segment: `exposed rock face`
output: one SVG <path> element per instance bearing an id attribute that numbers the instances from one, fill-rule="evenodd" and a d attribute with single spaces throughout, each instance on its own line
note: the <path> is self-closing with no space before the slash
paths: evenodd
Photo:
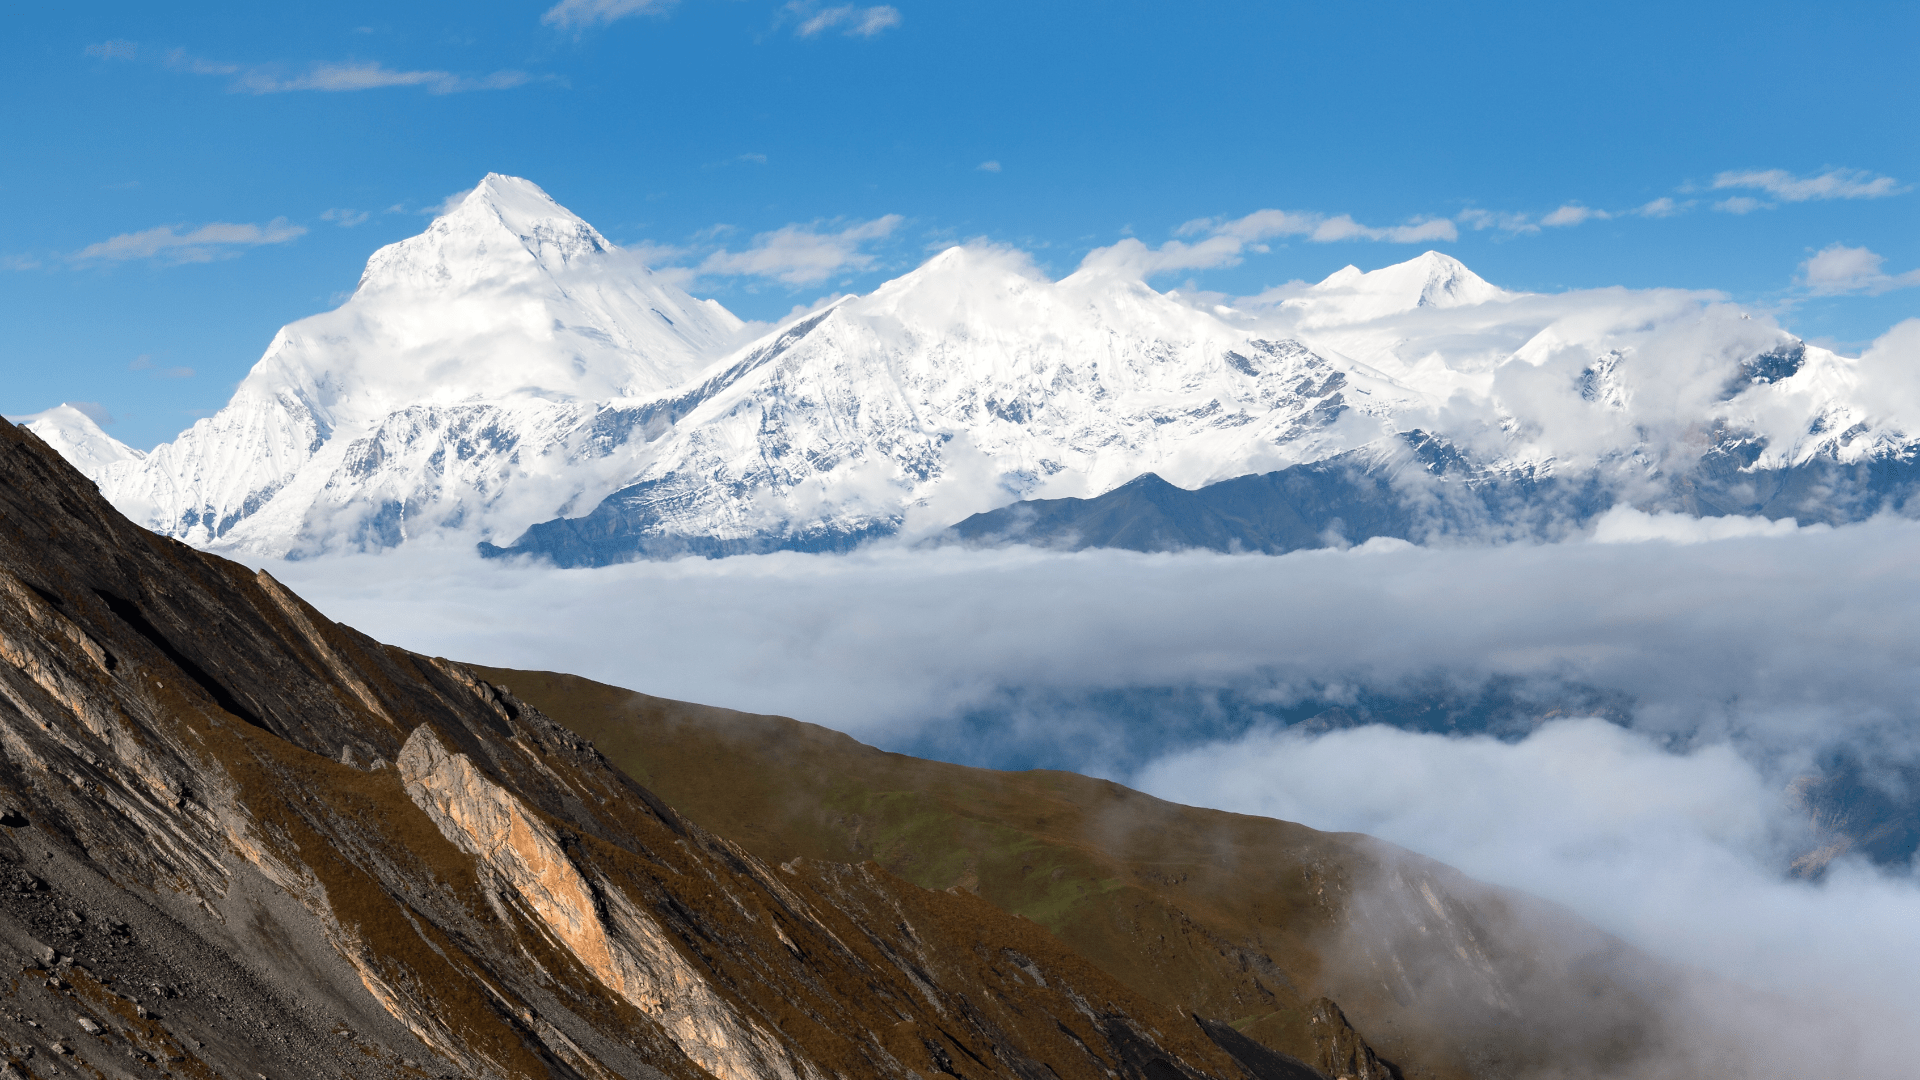
<path id="1" fill-rule="evenodd" d="M 127 1076 L 821 1078 L 833 1077 L 1236 1078 L 1249 1072 L 1190 1018 L 1138 995 L 1073 953 L 1045 930 L 965 893 L 927 892 L 874 867 L 800 861 L 776 869 L 684 820 L 577 736 L 462 666 L 391 649 L 326 619 L 267 577 L 131 526 L 49 448 L 10 425 L 0 425 L 0 881 L 0 962 L 19 974 L 0 983 L 0 1037 L 13 1071 Z"/>

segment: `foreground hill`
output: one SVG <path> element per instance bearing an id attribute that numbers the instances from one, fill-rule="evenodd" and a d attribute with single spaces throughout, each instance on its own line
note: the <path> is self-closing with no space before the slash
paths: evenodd
<path id="1" fill-rule="evenodd" d="M 1305 1066 L 1136 993 L 1045 931 L 970 894 L 923 890 L 874 865 L 807 861 L 778 868 L 684 818 L 543 712 L 459 665 L 390 648 L 328 620 L 268 577 L 140 529 L 116 514 L 83 478 L 31 434 L 0 423 L 0 889 L 0 1023 L 8 1076 L 737 1078 L 952 1077 L 1304 1078 Z M 1321 1006 L 1328 1058 L 1351 1075 L 1384 1075 L 1331 1005 Z"/>

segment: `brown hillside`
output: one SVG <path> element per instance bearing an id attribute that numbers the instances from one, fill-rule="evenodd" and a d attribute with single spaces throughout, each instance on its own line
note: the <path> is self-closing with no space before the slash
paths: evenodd
<path id="1" fill-rule="evenodd" d="M 1000 772 L 927 761 L 881 751 L 817 725 L 671 701 L 554 673 L 475 668 L 594 740 L 601 752 L 684 814 L 771 862 L 872 860 L 923 888 L 967 890 L 1052 931 L 1062 942 L 1134 990 L 1171 1009 L 1224 1018 L 1266 1046 L 1328 1066 L 1326 995 L 1340 1002 L 1356 1028 L 1409 1077 L 1491 1077 L 1553 1072 L 1593 1076 L 1651 1052 L 1661 1041 L 1660 1016 L 1647 1002 L 1662 976 L 1648 962 L 1547 904 L 1480 885 L 1438 864 L 1361 835 L 1323 833 L 1300 825 L 1171 804 L 1102 780 L 1057 771 Z"/>

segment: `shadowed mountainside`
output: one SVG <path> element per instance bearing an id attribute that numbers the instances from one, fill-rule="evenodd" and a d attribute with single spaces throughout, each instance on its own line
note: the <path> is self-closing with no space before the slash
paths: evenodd
<path id="1" fill-rule="evenodd" d="M 324 617 L 270 578 L 132 526 L 51 449 L 13 426 L 0 424 L 0 903 L 0 1030 L 5 1075 L 252 1077 L 863 1078 L 1303 1078 L 1305 1067 L 1133 992 L 1045 931 L 968 893 L 922 890 L 877 866 L 808 861 L 777 868 L 683 818 L 571 731 L 460 665 L 385 646 Z M 1328 1045 L 1382 1076 L 1370 1053 L 1343 1024 Z"/>
<path id="2" fill-rule="evenodd" d="M 1460 451 L 1417 429 L 1398 436 L 1399 446 L 1351 453 L 1271 472 L 1245 475 L 1186 490 L 1149 472 L 1094 498 L 1030 499 L 968 517 L 940 534 L 943 540 L 977 544 L 1020 543 L 1071 550 L 1111 548 L 1156 552 L 1196 549 L 1280 553 L 1391 538 L 1423 543 L 1453 539 L 1551 539 L 1584 527 L 1623 496 L 1594 477 L 1510 473 L 1474 467 Z M 1849 464 L 1823 456 L 1785 468 L 1755 469 L 1760 446 L 1735 440 L 1709 450 L 1688 474 L 1665 478 L 1666 494 L 1648 500 L 1648 507 L 1707 517 L 1741 515 L 1841 525 L 1883 513 L 1909 514 L 1920 478 L 1920 455 L 1892 452 Z"/>

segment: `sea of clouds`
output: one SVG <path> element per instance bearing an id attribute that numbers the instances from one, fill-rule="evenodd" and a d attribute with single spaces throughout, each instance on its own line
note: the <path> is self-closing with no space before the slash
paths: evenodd
<path id="1" fill-rule="evenodd" d="M 1099 773 L 1172 800 L 1375 834 L 1492 882 L 1554 900 L 1645 950 L 1786 1002 L 1798 1030 L 1743 1012 L 1724 1021 L 1791 1041 L 1778 1057 L 1873 1069 L 1915 1059 L 1920 1040 L 1899 1017 L 1920 1016 L 1920 888 L 1912 869 L 1841 858 L 1816 882 L 1790 876 L 1786 864 L 1814 840 L 1787 786 L 1842 754 L 1873 767 L 1920 763 L 1920 522 L 1884 519 L 1835 529 L 1736 517 L 1705 520 L 1616 509 L 1577 541 L 1439 549 L 1386 541 L 1278 556 L 878 547 L 843 556 L 788 554 L 563 570 L 419 544 L 380 554 L 267 565 L 332 617 L 406 648 L 485 664 L 568 671 L 649 693 L 818 722 L 887 748 L 997 766 L 1051 765 Z M 1368 724 L 1407 701 L 1438 696 L 1463 702 L 1461 723 Z M 1342 721 L 1287 726 L 1330 709 Z M 1488 686 L 1500 687 L 1500 709 L 1483 709 Z"/>

